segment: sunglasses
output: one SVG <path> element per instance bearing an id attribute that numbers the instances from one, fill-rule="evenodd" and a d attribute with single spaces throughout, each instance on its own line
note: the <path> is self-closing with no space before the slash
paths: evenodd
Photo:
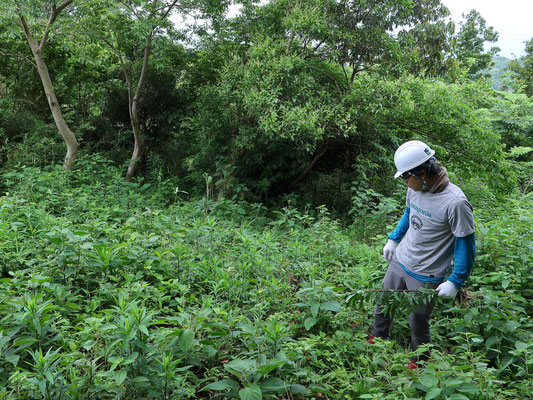
<path id="1" fill-rule="evenodd" d="M 403 173 L 399 176 L 404 180 L 408 180 L 411 176 L 414 176 L 411 172 L 407 171 Z"/>

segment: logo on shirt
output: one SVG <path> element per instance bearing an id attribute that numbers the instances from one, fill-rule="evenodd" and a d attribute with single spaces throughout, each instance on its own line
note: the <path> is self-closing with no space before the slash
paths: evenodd
<path id="1" fill-rule="evenodd" d="M 423 223 L 422 221 L 418 216 L 414 215 L 411 219 L 411 226 L 412 226 L 414 230 L 418 230 L 422 229 L 423 225 Z"/>
<path id="2" fill-rule="evenodd" d="M 412 208 L 418 212 L 430 218 L 432 217 L 431 213 L 430 213 L 427 211 L 420 208 L 414 204 L 412 203 L 410 203 L 411 208 Z"/>

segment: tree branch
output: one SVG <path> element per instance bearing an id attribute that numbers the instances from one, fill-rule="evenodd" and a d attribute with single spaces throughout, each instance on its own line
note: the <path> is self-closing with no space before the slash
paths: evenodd
<path id="1" fill-rule="evenodd" d="M 39 45 L 39 49 L 42 53 L 47 43 L 48 38 L 50 29 L 52 25 L 55 21 L 57 17 L 61 12 L 64 9 L 75 0 L 66 0 L 58 7 L 55 6 L 55 2 L 52 6 L 52 12 L 45 28 L 41 42 Z"/>
<path id="2" fill-rule="evenodd" d="M 136 11 L 133 7 L 130 7 L 130 5 L 123 1 L 119 1 L 119 3 L 123 5 L 123 6 L 131 11 L 137 19 L 141 19 L 140 18 Z"/>
<path id="3" fill-rule="evenodd" d="M 316 164 L 324 155 L 328 150 L 329 150 L 336 145 L 333 144 L 329 144 L 324 146 L 321 150 L 316 152 L 315 155 L 310 163 L 300 175 L 299 177 L 298 177 L 287 185 L 286 189 L 289 188 L 289 189 L 295 186 L 301 182 L 308 174 Z"/>
<path id="4" fill-rule="evenodd" d="M 313 49 L 312 52 L 315 53 L 323 43 L 327 40 L 327 35 L 323 40 L 318 43 Z"/>
<path id="5" fill-rule="evenodd" d="M 36 64 L 29 58 L 25 56 L 20 54 L 16 54 L 4 53 L 4 52 L 0 50 L 0 55 L 8 57 L 11 57 L 20 58 L 30 63 L 36 68 L 37 68 Z"/>
<path id="6" fill-rule="evenodd" d="M 20 25 L 22 28 L 29 44 L 32 50 L 32 52 L 37 49 L 38 49 L 38 47 L 33 37 L 25 19 L 20 13 L 19 15 Z"/>
<path id="7" fill-rule="evenodd" d="M 329 74 L 323 70 L 317 67 L 313 66 L 309 66 L 309 68 L 314 69 L 322 73 L 328 77 L 333 80 L 340 95 L 344 94 L 343 93 L 337 80 L 335 77 Z"/>
<path id="8" fill-rule="evenodd" d="M 179 0 L 174 0 L 172 4 L 168 7 L 167 11 L 162 15 L 160 20 L 163 21 L 170 12 L 175 5 L 176 5 Z"/>
<path id="9" fill-rule="evenodd" d="M 147 37 L 144 51 L 143 62 L 141 72 L 137 86 L 137 89 L 134 98 L 134 103 L 138 102 L 142 89 L 146 75 L 147 74 L 149 57 L 151 49 L 151 43 L 153 32 L 152 30 Z"/>
<path id="10" fill-rule="evenodd" d="M 295 36 L 295 32 L 293 31 L 290 36 L 288 44 L 286 50 L 286 55 L 288 55 L 290 51 L 290 49 L 294 40 Z"/>

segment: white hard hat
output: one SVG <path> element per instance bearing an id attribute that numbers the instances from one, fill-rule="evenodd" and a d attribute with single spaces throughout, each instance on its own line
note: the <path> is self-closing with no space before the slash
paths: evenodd
<path id="1" fill-rule="evenodd" d="M 394 161 L 398 172 L 393 177 L 397 178 L 402 174 L 422 164 L 432 158 L 435 153 L 429 146 L 422 142 L 417 140 L 409 141 L 401 145 L 396 151 L 394 157 Z"/>

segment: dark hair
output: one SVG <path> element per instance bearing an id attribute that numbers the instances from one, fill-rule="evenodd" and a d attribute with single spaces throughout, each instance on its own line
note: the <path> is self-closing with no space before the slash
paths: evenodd
<path id="1" fill-rule="evenodd" d="M 428 178 L 429 177 L 438 175 L 441 169 L 441 166 L 436 162 L 434 157 L 429 160 L 418 166 L 409 171 L 412 174 L 418 177 L 420 177 L 423 173 L 427 173 Z"/>

